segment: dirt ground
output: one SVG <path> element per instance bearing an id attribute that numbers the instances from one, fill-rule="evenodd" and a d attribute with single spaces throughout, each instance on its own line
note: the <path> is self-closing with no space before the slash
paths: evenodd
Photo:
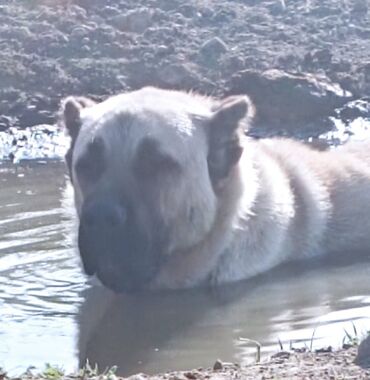
<path id="1" fill-rule="evenodd" d="M 314 379 L 321 380 L 353 379 L 360 380 L 370 379 L 370 371 L 362 368 L 353 363 L 357 352 L 356 347 L 352 348 L 335 352 L 307 353 L 295 353 L 281 352 L 275 355 L 269 362 L 243 367 L 233 364 L 223 365 L 219 366 L 217 361 L 213 369 L 201 369 L 189 371 L 163 374 L 155 376 L 135 375 L 128 378 L 131 380 L 190 380 L 228 380 L 232 379 L 255 380 L 283 379 L 298 380 Z"/>
<path id="2" fill-rule="evenodd" d="M 246 69 L 261 72 L 271 68 L 324 75 L 358 97 L 370 95 L 370 4 L 369 0 L 196 0 L 104 0 L 104 7 L 101 0 L 2 0 L 0 7 L 0 132 L 12 126 L 25 127 L 44 123 L 53 124 L 60 99 L 69 94 L 90 95 L 98 99 L 119 91 L 133 89 L 149 84 L 172 88 L 191 89 L 213 95 L 219 95 L 233 91 L 232 76 Z"/>
<path id="3" fill-rule="evenodd" d="M 236 364 L 222 362 L 217 360 L 212 368 L 201 368 L 185 371 L 169 372 L 151 376 L 140 373 L 124 379 L 135 380 L 227 380 L 232 379 L 255 380 L 275 380 L 279 379 L 302 380 L 314 379 L 321 380 L 340 380 L 344 379 L 359 380 L 370 379 L 370 367 L 362 368 L 356 364 L 357 347 L 353 346 L 333 352 L 329 349 L 318 352 L 279 352 L 268 361 L 243 367 Z M 77 374 L 65 375 L 56 368 L 49 367 L 42 375 L 25 374 L 17 378 L 8 378 L 6 374 L 0 375 L 1 380 L 119 380 L 123 379 L 115 375 L 112 368 L 99 375 L 93 370 L 82 370 Z"/>

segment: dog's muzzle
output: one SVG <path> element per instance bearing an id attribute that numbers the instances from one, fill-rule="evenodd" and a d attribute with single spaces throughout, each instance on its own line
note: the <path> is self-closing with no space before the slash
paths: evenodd
<path id="1" fill-rule="evenodd" d="M 102 198 L 85 202 L 81 212 L 78 241 L 79 249 L 85 272 L 89 275 L 96 275 L 105 286 L 117 292 L 141 290 L 151 281 L 159 267 L 159 256 L 150 240 L 140 233 L 128 208 L 118 201 Z"/>

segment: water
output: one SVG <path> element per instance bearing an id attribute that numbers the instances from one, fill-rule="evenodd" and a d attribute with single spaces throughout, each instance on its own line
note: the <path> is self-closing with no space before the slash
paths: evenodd
<path id="1" fill-rule="evenodd" d="M 60 366 L 69 372 L 75 369 L 88 357 L 91 363 L 97 361 L 101 369 L 115 364 L 119 365 L 119 373 L 126 375 L 140 371 L 151 373 L 168 370 L 211 366 L 217 358 L 244 364 L 254 361 L 256 348 L 238 339 L 242 337 L 257 340 L 262 344 L 263 358 L 279 349 L 278 340 L 285 348 L 306 346 L 320 347 L 330 345 L 340 347 L 346 331 L 355 336 L 353 323 L 359 335 L 370 329 L 370 260 L 362 261 L 350 258 L 347 262 L 326 265 L 307 263 L 282 268 L 243 284 L 234 285 L 212 291 L 204 290 L 135 296 L 116 296 L 101 287 L 91 287 L 82 273 L 74 245 L 72 200 L 63 162 L 41 163 L 30 161 L 20 164 L 0 163 L 0 366 L 17 375 L 31 365 L 40 370 L 48 363 Z"/>
<path id="2" fill-rule="evenodd" d="M 70 231 L 72 219 L 64 209 L 65 198 L 66 184 L 64 166 L 61 162 L 49 164 L 32 163 L 15 166 L 3 163 L 0 167 L 0 342 L 0 365 L 10 370 L 21 370 L 30 365 L 43 366 L 46 361 L 61 363 L 72 369 L 76 357 L 71 339 L 76 339 L 77 333 L 75 318 L 81 299 L 79 293 L 84 287 L 84 279 L 79 270 L 77 258 L 73 251 Z"/>

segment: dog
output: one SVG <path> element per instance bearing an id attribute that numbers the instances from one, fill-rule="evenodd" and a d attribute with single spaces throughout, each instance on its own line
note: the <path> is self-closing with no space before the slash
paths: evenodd
<path id="1" fill-rule="evenodd" d="M 113 96 L 98 104 L 84 97 L 68 97 L 62 102 L 61 119 L 71 141 L 66 160 L 74 190 L 75 205 L 78 216 L 78 245 L 85 273 L 96 276 L 105 286 L 117 292 L 130 292 L 160 289 L 175 289 L 223 284 L 247 279 L 288 261 L 327 255 L 350 254 L 355 251 L 369 252 L 370 245 L 370 143 L 350 143 L 339 148 L 326 151 L 315 150 L 300 142 L 284 138 L 253 139 L 246 134 L 254 116 L 254 108 L 248 96 L 231 96 L 220 100 L 185 92 L 146 87 L 139 90 Z"/>

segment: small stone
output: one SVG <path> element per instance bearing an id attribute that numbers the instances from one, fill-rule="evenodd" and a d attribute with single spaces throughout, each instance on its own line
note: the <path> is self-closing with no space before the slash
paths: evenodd
<path id="1" fill-rule="evenodd" d="M 366 14 L 368 11 L 368 6 L 369 8 L 368 1 L 366 0 L 355 0 L 352 7 L 352 12 Z"/>
<path id="2" fill-rule="evenodd" d="M 153 11 L 147 8 L 140 8 L 135 10 L 130 11 L 124 14 L 115 16 L 110 19 L 111 23 L 117 28 L 121 30 L 126 32 L 143 33 L 146 29 L 152 25 L 153 20 Z"/>
<path id="3" fill-rule="evenodd" d="M 214 364 L 213 366 L 213 370 L 215 371 L 224 369 L 223 368 L 223 364 L 221 360 L 219 359 L 217 359 Z"/>
<path id="4" fill-rule="evenodd" d="M 370 335 L 368 335 L 366 339 L 362 341 L 358 348 L 358 352 L 357 356 L 355 360 L 356 364 L 357 364 L 364 367 L 370 368 Z"/>
<path id="5" fill-rule="evenodd" d="M 197 377 L 196 373 L 192 372 L 185 372 L 184 375 L 187 379 L 194 380 L 198 379 L 197 378 Z"/>
<path id="6" fill-rule="evenodd" d="M 144 380 L 148 378 L 147 375 L 140 373 L 138 374 L 136 374 L 131 376 L 126 379 L 128 380 Z"/>
<path id="7" fill-rule="evenodd" d="M 228 50 L 228 47 L 224 41 L 218 37 L 214 37 L 214 38 L 208 40 L 201 46 L 200 53 L 205 57 L 214 58 L 212 59 L 217 59 Z"/>
<path id="8" fill-rule="evenodd" d="M 331 346 L 327 346 L 329 347 L 325 347 L 318 349 L 315 350 L 315 353 L 331 353 L 333 351 Z"/>
<path id="9" fill-rule="evenodd" d="M 276 358 L 283 359 L 288 359 L 290 357 L 290 353 L 286 351 L 280 351 L 270 357 L 273 359 L 278 359 Z"/>
<path id="10" fill-rule="evenodd" d="M 87 11 L 83 8 L 75 4 L 70 4 L 68 8 L 69 13 L 74 16 L 79 18 L 80 19 L 86 19 L 87 17 Z"/>
<path id="11" fill-rule="evenodd" d="M 189 18 L 195 17 L 197 10 L 197 8 L 193 6 L 188 4 L 183 4 L 185 5 L 180 6 L 178 10 L 184 17 Z"/>
<path id="12" fill-rule="evenodd" d="M 173 86 L 182 84 L 183 82 L 192 77 L 192 73 L 182 64 L 169 64 L 160 69 L 159 68 L 158 75 L 159 79 L 164 83 L 168 85 L 172 85 Z"/>
<path id="13" fill-rule="evenodd" d="M 117 16 L 121 13 L 119 9 L 119 8 L 111 6 L 105 5 L 102 10 L 102 12 L 106 17 L 110 17 Z"/>
<path id="14" fill-rule="evenodd" d="M 71 32 L 71 36 L 79 38 L 81 38 L 87 35 L 88 34 L 90 29 L 88 27 L 84 26 L 78 26 L 74 28 L 73 28 Z"/>

